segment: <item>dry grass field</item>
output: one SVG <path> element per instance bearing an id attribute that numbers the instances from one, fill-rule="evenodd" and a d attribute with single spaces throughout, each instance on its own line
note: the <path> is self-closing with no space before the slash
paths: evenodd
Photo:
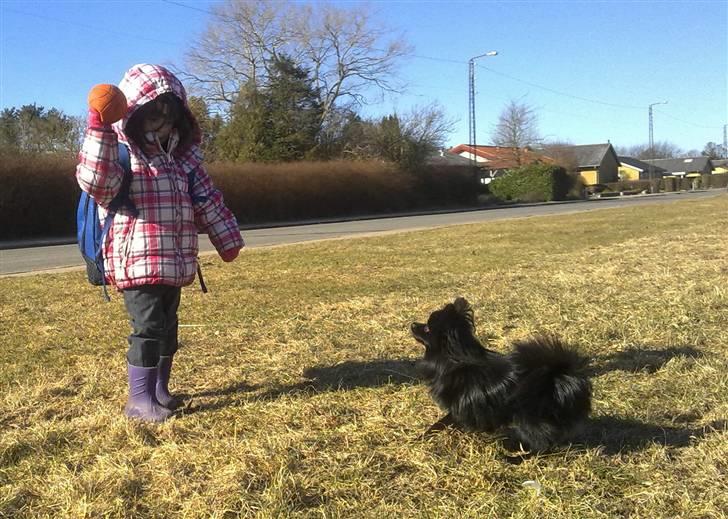
<path id="1" fill-rule="evenodd" d="M 492 223 L 246 251 L 234 264 L 224 264 L 215 256 L 202 257 L 210 293 L 203 295 L 195 284 L 183 291 L 181 349 L 175 360 L 172 389 L 191 398 L 186 412 L 157 427 L 128 421 L 121 414 L 126 395 L 124 344 L 129 325 L 118 294 L 108 305 L 79 272 L 0 278 L 0 516 L 18 518 L 146 517 L 441 518 L 720 518 L 728 509 L 728 197 Z M 514 464 L 498 438 L 449 430 L 422 441 L 418 437 L 440 414 L 418 378 L 414 363 L 422 349 L 409 335 L 409 325 L 458 295 L 466 296 L 474 307 L 479 338 L 501 352 L 510 341 L 541 331 L 557 333 L 593 358 L 594 406 L 592 420 L 576 444 Z"/>

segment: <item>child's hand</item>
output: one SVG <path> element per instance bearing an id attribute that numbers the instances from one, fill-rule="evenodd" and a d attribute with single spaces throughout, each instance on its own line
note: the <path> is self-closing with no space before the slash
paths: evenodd
<path id="1" fill-rule="evenodd" d="M 87 126 L 90 128 L 102 128 L 106 126 L 106 125 L 102 120 L 99 112 L 92 108 L 89 108 L 87 118 Z"/>
<path id="2" fill-rule="evenodd" d="M 224 262 L 231 262 L 236 259 L 242 247 L 235 247 L 235 248 L 220 252 L 219 253 L 220 257 L 222 258 Z"/>
<path id="3" fill-rule="evenodd" d="M 121 90 L 114 85 L 108 84 L 97 84 L 89 91 L 88 98 L 88 103 L 91 110 L 96 112 L 99 120 L 105 125 L 109 125 L 123 118 L 127 111 L 127 101 L 125 96 Z M 89 123 L 91 123 L 91 117 L 89 117 Z"/>

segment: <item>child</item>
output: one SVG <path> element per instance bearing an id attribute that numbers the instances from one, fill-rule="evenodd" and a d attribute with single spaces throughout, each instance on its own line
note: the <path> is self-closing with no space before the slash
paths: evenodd
<path id="1" fill-rule="evenodd" d="M 125 410 L 126 416 L 153 422 L 165 421 L 181 403 L 169 394 L 168 385 L 174 355 L 177 350 L 178 309 L 182 287 L 193 283 L 198 265 L 198 232 L 206 233 L 224 261 L 229 262 L 236 258 L 243 244 L 235 217 L 224 204 L 222 194 L 214 188 L 202 165 L 200 148 L 201 132 L 187 104 L 185 91 L 180 81 L 170 72 L 161 66 L 142 64 L 131 67 L 118 86 L 127 99 L 126 115 L 112 126 L 103 122 L 98 111 L 90 107 L 86 135 L 79 158 L 76 175 L 80 187 L 95 199 L 101 208 L 105 208 L 119 191 L 124 172 L 118 161 L 118 141 L 128 146 L 133 176 L 129 193 L 138 213 L 135 217 L 123 207 L 116 213 L 104 244 L 104 265 L 107 282 L 122 291 L 132 330 L 127 355 L 129 394 Z M 193 185 L 188 188 L 188 172 L 194 173 Z"/>

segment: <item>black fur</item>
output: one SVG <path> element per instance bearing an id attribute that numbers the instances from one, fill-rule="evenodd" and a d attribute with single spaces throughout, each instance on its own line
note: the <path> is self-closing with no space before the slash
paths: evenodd
<path id="1" fill-rule="evenodd" d="M 554 336 L 541 336 L 514 344 L 511 354 L 506 355 L 484 348 L 476 337 L 472 309 L 463 297 L 430 314 L 427 324 L 412 322 L 411 331 L 416 340 L 425 346 L 424 357 L 418 364 L 433 398 L 448 414 L 429 430 L 435 430 L 450 422 L 464 430 L 494 432 L 509 427 L 516 440 L 532 451 L 543 451 L 567 439 L 586 419 L 591 409 L 591 385 L 586 375 L 587 361 Z"/>

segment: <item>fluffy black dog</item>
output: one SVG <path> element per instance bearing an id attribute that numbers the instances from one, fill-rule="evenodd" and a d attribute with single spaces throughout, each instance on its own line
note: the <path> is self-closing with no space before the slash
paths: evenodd
<path id="1" fill-rule="evenodd" d="M 476 337 L 472 308 L 464 298 L 460 298 L 431 314 L 426 324 L 416 322 L 411 324 L 411 331 L 416 340 L 425 346 L 424 357 L 418 364 L 433 398 L 448 414 L 431 427 L 425 434 L 452 424 L 465 430 L 495 432 L 509 427 L 512 437 L 530 451 L 543 451 L 567 439 L 586 420 L 591 408 L 591 384 L 586 375 L 587 361 L 554 336 L 541 336 L 515 344 L 512 352 L 506 356 L 483 347 Z"/>

